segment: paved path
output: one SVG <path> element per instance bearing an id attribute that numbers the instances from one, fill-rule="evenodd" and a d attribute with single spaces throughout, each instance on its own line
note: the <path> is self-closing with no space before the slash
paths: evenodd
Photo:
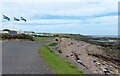
<path id="1" fill-rule="evenodd" d="M 9 42 L 3 42 L 2 47 L 2 70 L 3 74 L 52 74 L 52 72 L 50 68 L 40 57 L 38 53 L 38 49 L 39 47 L 47 44 L 48 43 L 34 42 L 30 41 L 26 42 L 28 41 L 24 42 L 18 42 L 13 41 Z"/>

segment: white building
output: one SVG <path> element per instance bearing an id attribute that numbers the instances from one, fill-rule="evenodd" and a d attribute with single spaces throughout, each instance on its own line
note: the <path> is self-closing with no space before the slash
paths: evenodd
<path id="1" fill-rule="evenodd" d="M 43 33 L 37 33 L 34 35 L 46 36 L 53 36 L 53 34 Z"/>
<path id="2" fill-rule="evenodd" d="M 0 30 L 0 33 L 8 33 L 9 35 L 9 32 L 7 31 Z"/>
<path id="3" fill-rule="evenodd" d="M 24 34 L 24 31 L 17 31 L 17 34 Z"/>
<path id="4" fill-rule="evenodd" d="M 36 34 L 32 31 L 24 31 L 24 34 L 32 35 Z"/>

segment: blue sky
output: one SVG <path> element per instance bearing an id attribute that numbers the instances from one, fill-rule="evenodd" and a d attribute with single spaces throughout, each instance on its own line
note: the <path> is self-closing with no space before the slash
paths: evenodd
<path id="1" fill-rule="evenodd" d="M 77 1 L 72 2 L 68 1 L 62 2 L 40 2 L 23 2 L 25 1 L 19 2 L 2 2 L 2 13 L 7 16 L 11 18 L 11 21 L 7 22 L 9 21 L 4 20 L 0 21 L 1 22 L 3 21 L 2 25 L 4 26 L 1 28 L 6 28 L 24 31 L 30 31 L 41 32 L 60 33 L 70 33 L 77 34 L 102 35 L 114 35 L 118 34 L 118 16 L 117 18 L 118 12 L 118 2 L 113 0 L 109 1 L 103 1 L 97 0 L 92 2 L 88 0 L 87 1 L 75 2 Z M 20 18 L 22 15 L 26 20 L 27 18 L 27 22 L 22 21 L 18 22 L 14 21 L 13 18 L 14 17 Z"/>

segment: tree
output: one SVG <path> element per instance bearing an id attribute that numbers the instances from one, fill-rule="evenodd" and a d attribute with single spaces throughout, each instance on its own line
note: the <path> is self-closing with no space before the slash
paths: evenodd
<path id="1" fill-rule="evenodd" d="M 8 29 L 3 29 L 3 31 L 11 31 Z"/>

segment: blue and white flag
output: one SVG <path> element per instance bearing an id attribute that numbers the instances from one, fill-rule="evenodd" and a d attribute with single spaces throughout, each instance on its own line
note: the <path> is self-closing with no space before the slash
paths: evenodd
<path id="1" fill-rule="evenodd" d="M 5 19 L 9 21 L 10 21 L 10 18 L 4 15 L 3 14 L 3 19 Z"/>
<path id="2" fill-rule="evenodd" d="M 27 20 L 25 18 L 21 17 L 21 21 L 22 20 L 26 22 Z"/>
<path id="3" fill-rule="evenodd" d="M 19 21 L 21 20 L 15 17 L 14 18 L 15 21 Z"/>

